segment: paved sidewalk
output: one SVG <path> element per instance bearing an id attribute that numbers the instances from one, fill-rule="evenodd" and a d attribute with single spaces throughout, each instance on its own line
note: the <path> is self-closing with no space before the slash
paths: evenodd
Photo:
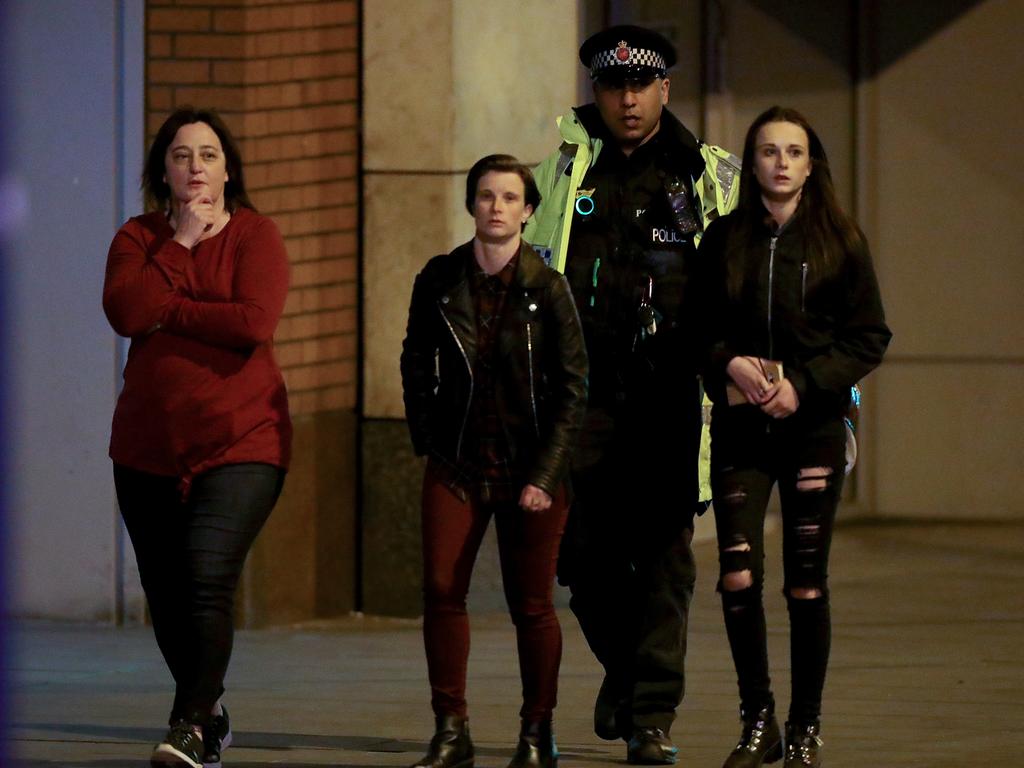
<path id="1" fill-rule="evenodd" d="M 834 544 L 832 574 L 834 640 L 823 722 L 825 764 L 830 768 L 881 767 L 967 768 L 1023 764 L 1024 678 L 1024 525 L 890 525 L 841 527 Z M 352 617 L 337 622 L 238 633 L 226 698 L 235 730 L 235 745 L 224 754 L 226 768 L 341 766 L 345 768 L 404 767 L 421 755 L 432 725 L 418 622 Z M 11 639 L 17 653 L 8 675 L 12 713 L 6 743 L 18 766 L 84 768 L 146 767 L 150 747 L 161 735 L 172 688 L 149 629 L 30 623 L 16 627 Z M 738 734 L 734 679 L 714 588 L 716 569 L 714 545 L 698 544 L 698 589 L 691 616 L 687 696 L 672 734 L 681 747 L 680 766 L 719 767 Z M 516 742 L 519 687 L 512 629 L 504 614 L 474 615 L 469 692 L 472 729 L 481 768 L 504 768 Z M 562 613 L 565 644 L 556 727 L 563 768 L 624 765 L 624 746 L 596 739 L 591 730 L 592 703 L 601 675 L 570 613 Z M 771 657 L 781 710 L 788 702 L 788 635 L 779 583 L 779 540 L 770 539 L 768 599 Z"/>

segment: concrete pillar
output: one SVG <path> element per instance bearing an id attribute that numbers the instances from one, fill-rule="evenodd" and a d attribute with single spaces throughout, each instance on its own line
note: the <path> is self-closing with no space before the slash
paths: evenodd
<path id="1" fill-rule="evenodd" d="M 1024 480 L 1019 469 L 1024 440 L 1020 425 L 1024 416 L 1024 312 L 1020 298 L 1024 275 L 1020 253 L 1024 199 L 1024 157 L 1018 135 L 1024 114 L 1018 83 L 1024 78 L 1024 62 L 1019 49 L 1019 31 L 1024 23 L 1024 5 L 1014 0 L 989 0 L 961 4 L 960 16 L 936 7 L 920 14 L 900 4 L 877 4 L 866 20 L 865 66 L 871 76 L 859 88 L 861 219 L 872 242 L 890 323 L 896 333 L 886 362 L 873 378 L 872 452 L 870 492 L 875 508 L 889 516 L 971 519 L 1024 518 Z"/>
<path id="2" fill-rule="evenodd" d="M 554 119 L 576 103 L 578 4 L 573 0 L 527 0 L 515 3 L 475 2 L 468 0 L 377 0 L 364 6 L 364 243 L 363 606 L 367 612 L 416 614 L 420 612 L 419 489 L 423 465 L 412 456 L 405 424 L 398 362 L 413 278 L 430 257 L 449 250 L 473 236 L 472 220 L 464 209 L 464 179 L 472 163 L 486 154 L 505 151 L 533 164 L 559 145 Z M 488 567 L 482 561 L 478 581 L 487 581 Z"/>

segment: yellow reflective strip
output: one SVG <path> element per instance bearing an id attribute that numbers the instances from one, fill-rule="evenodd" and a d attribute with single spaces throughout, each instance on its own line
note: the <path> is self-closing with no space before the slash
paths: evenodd
<path id="1" fill-rule="evenodd" d="M 570 227 L 573 220 L 575 209 L 575 191 L 581 186 L 582 180 L 589 168 L 591 155 L 589 146 L 585 144 L 579 144 L 573 162 L 569 188 L 566 198 L 561 230 L 557 246 L 557 251 L 553 253 L 551 266 L 559 272 L 564 274 Z M 599 149 L 599 145 L 595 145 L 595 149 Z"/>
<path id="2" fill-rule="evenodd" d="M 700 441 L 698 464 L 699 494 L 698 501 L 711 501 L 712 495 L 710 477 L 711 455 L 711 443 L 710 424 L 708 419 L 703 419 Z M 711 402 L 705 393 L 703 399 L 703 413 L 710 413 Z"/>

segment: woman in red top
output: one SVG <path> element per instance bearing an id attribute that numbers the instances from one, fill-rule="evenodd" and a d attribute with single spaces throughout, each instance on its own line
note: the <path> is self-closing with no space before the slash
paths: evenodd
<path id="1" fill-rule="evenodd" d="M 105 312 L 116 333 L 131 338 L 122 391 L 114 414 L 110 449 L 119 506 L 134 547 L 157 641 L 177 685 L 166 738 L 153 750 L 151 764 L 201 766 L 219 760 L 220 751 L 231 741 L 226 711 L 220 702 L 233 639 L 233 599 L 245 557 L 280 493 L 290 455 L 291 429 L 285 385 L 272 353 L 272 336 L 286 300 L 289 267 L 282 237 L 272 221 L 256 213 L 246 194 L 239 149 L 215 112 L 181 108 L 166 120 L 150 146 L 142 186 L 155 211 L 126 221 L 114 238 L 108 257 L 103 298 Z"/>

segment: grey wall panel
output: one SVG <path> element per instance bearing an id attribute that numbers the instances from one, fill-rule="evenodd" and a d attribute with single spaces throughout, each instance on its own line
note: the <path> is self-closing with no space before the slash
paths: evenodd
<path id="1" fill-rule="evenodd" d="M 125 170 L 124 146 L 140 133 L 124 123 L 125 86 L 131 84 L 141 105 L 141 79 L 123 80 L 121 74 L 126 44 L 141 52 L 134 59 L 141 65 L 142 1 L 64 2 L 57 0 L 20 0 L 8 4 L 10 47 L 4 56 L 12 88 L 11 169 L 15 181 L 26 193 L 27 212 L 14 234 L 10 278 L 13 348 L 12 363 L 12 546 L 15 559 L 11 608 L 15 614 L 78 619 L 113 619 L 116 613 L 118 524 L 106 450 L 115 389 L 116 343 L 100 307 L 105 256 L 112 236 L 135 193 L 137 170 Z M 134 27 L 131 41 L 123 34 L 126 20 Z"/>

